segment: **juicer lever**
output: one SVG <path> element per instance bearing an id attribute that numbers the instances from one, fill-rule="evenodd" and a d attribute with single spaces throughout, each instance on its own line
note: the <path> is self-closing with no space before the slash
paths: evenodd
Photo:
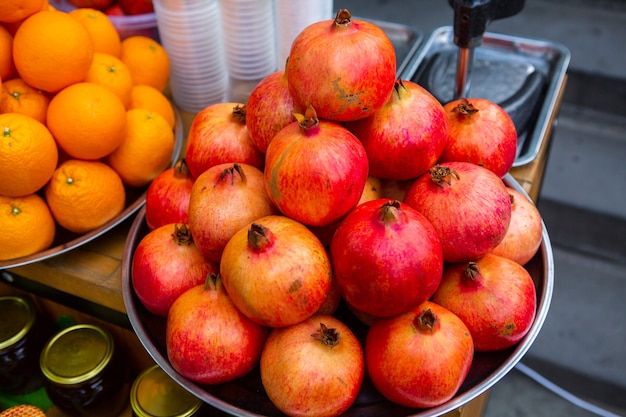
<path id="1" fill-rule="evenodd" d="M 465 97 L 469 84 L 468 80 L 473 58 L 473 49 L 481 45 L 483 36 L 489 23 L 494 20 L 512 16 L 520 12 L 524 8 L 525 0 L 447 0 L 454 11 L 454 42 L 459 48 L 457 72 L 456 98 Z"/>

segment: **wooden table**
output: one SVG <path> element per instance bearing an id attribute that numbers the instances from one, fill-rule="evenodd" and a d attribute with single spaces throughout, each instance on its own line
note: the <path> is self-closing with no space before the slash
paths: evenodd
<path id="1" fill-rule="evenodd" d="M 137 370 L 145 369 L 153 363 L 133 332 L 127 317 L 122 294 L 122 260 L 126 238 L 132 223 L 130 219 L 103 236 L 93 241 L 62 255 L 36 263 L 7 270 L 1 272 L 0 294 L 14 291 L 25 292 L 37 296 L 37 302 L 47 313 L 56 318 L 62 315 L 70 315 L 78 321 L 95 321 L 109 327 L 122 345 Z M 538 199 L 548 155 L 552 128 L 550 128 L 536 159 L 528 165 L 512 168 L 511 173 L 534 201 Z M 460 409 L 448 414 L 448 417 L 477 417 L 482 415 L 487 401 L 487 392 Z M 185 139 L 193 114 L 182 113 Z M 130 415 L 128 409 L 124 415 Z M 555 126 L 553 120 L 550 126 Z"/>

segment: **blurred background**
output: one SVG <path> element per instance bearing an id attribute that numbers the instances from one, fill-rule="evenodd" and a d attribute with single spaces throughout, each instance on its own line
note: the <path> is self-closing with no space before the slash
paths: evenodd
<path id="1" fill-rule="evenodd" d="M 626 415 L 626 253 L 626 67 L 626 0 L 527 0 L 522 11 L 511 17 L 491 22 L 486 31 L 561 43 L 571 52 L 566 89 L 562 101 L 538 204 L 551 238 L 555 262 L 555 288 L 549 313 L 541 332 L 520 365 L 492 389 L 486 413 L 486 417 Z M 353 15 L 414 26 L 427 38 L 434 29 L 453 24 L 453 11 L 446 0 L 335 0 L 335 8 L 347 7 Z M 601 407 L 596 413 L 573 404 L 579 400 Z M 549 380 L 541 384 L 528 376 L 526 367 Z M 546 387 L 550 382 L 556 384 L 553 391 L 566 390 L 566 394 L 558 395 Z"/>

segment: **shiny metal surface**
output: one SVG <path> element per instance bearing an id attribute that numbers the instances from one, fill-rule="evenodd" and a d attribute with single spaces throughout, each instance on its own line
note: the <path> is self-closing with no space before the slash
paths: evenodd
<path id="1" fill-rule="evenodd" d="M 469 76 L 473 58 L 473 49 L 469 48 L 459 48 L 457 61 L 455 93 L 454 98 L 457 99 L 467 97 L 467 93 L 469 89 Z"/>

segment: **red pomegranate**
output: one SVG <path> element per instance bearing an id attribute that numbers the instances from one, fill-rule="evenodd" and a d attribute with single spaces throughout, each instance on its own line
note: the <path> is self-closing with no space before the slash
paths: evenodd
<path id="1" fill-rule="evenodd" d="M 318 119 L 314 109 L 310 106 L 304 115 L 297 114 L 298 121 L 287 125 L 276 134 L 267 148 L 264 174 L 266 190 L 275 206 L 284 214 L 309 226 L 324 226 L 332 223 L 341 218 L 357 205 L 362 195 L 368 176 L 368 164 L 366 152 L 358 139 L 342 125 L 330 121 Z"/>
<path id="2" fill-rule="evenodd" d="M 443 247 L 444 260 L 448 262 L 458 262 L 475 260 L 485 255 L 503 240 L 511 219 L 511 200 L 503 181 L 490 170 L 469 162 L 451 162 L 441 165 L 437 165 L 415 180 L 407 192 L 404 202 L 423 214 L 433 225 L 439 234 Z"/>
<path id="3" fill-rule="evenodd" d="M 390 98 L 384 106 L 369 117 L 345 124 L 361 141 L 367 153 L 370 167 L 370 175 L 381 178 L 393 180 L 407 180 L 416 178 L 432 167 L 438 160 L 448 140 L 448 126 L 443 107 L 433 95 L 416 83 L 406 80 L 397 80 Z"/>
<path id="4" fill-rule="evenodd" d="M 311 105 L 316 109 L 320 118 L 341 122 L 360 119 L 370 115 L 383 106 L 391 94 L 396 76 L 396 56 L 394 46 L 384 31 L 374 23 L 354 19 L 348 10 L 340 9 L 334 19 L 314 23 L 303 29 L 293 42 L 286 68 L 289 90 L 297 103 L 304 109 Z"/>
<path id="5" fill-rule="evenodd" d="M 438 287 L 443 269 L 443 260 L 441 243 L 436 231 L 426 218 L 408 205 L 393 200 L 379 199 L 363 203 L 350 212 L 338 227 L 331 242 L 330 251 L 336 282 L 340 293 L 346 302 L 361 312 L 379 317 L 396 315 L 404 312 L 430 298 Z"/>

